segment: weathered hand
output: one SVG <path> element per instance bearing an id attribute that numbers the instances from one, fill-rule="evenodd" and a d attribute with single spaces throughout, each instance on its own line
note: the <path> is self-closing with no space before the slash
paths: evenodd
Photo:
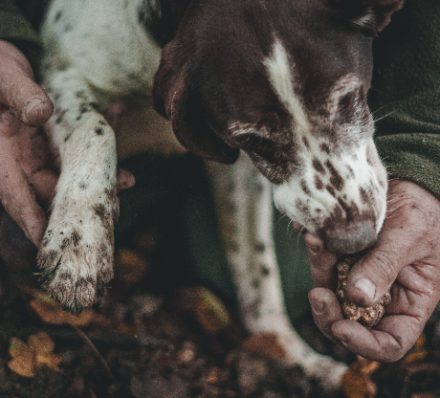
<path id="1" fill-rule="evenodd" d="M 349 276 L 346 292 L 349 298 L 360 306 L 369 306 L 379 300 L 391 287 L 392 301 L 387 307 L 385 317 L 372 331 L 353 321 L 343 320 L 340 305 L 334 293 L 336 257 L 326 250 L 322 241 L 317 236 L 307 235 L 306 242 L 310 256 L 312 276 L 316 288 L 310 292 L 309 297 L 315 322 L 325 335 L 342 343 L 352 352 L 373 360 L 386 361 L 395 361 L 401 358 L 413 345 L 422 332 L 427 321 L 440 300 L 440 201 L 427 191 L 413 183 L 404 181 L 392 181 L 390 186 L 387 218 L 378 242 L 363 259 L 355 265 Z"/>
<path id="2" fill-rule="evenodd" d="M 0 40 L 0 199 L 4 208 L 23 230 L 31 241 L 38 245 L 44 230 L 46 218 L 44 213 L 38 204 L 34 193 L 34 189 L 44 197 L 47 197 L 53 188 L 56 177 L 54 173 L 45 167 L 49 159 L 46 142 L 43 136 L 39 135 L 35 127 L 44 123 L 50 116 L 52 112 L 52 103 L 42 89 L 34 82 L 31 68 L 28 62 L 18 49 L 6 42 Z"/>

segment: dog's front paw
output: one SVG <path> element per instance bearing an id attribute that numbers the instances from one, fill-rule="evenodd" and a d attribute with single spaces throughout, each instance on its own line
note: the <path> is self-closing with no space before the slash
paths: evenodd
<path id="1" fill-rule="evenodd" d="M 68 310 L 77 312 L 94 304 L 104 294 L 106 285 L 113 277 L 114 237 L 113 224 L 113 213 L 110 208 L 103 205 L 90 206 L 90 204 L 86 204 L 82 207 L 76 207 L 77 211 L 73 210 L 58 212 L 55 206 L 39 252 L 37 260 L 38 266 L 41 271 L 41 280 L 43 285 L 54 299 L 64 306 Z"/>

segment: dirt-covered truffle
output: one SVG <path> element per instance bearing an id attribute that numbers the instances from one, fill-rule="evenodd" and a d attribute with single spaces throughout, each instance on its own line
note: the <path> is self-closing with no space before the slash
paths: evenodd
<path id="1" fill-rule="evenodd" d="M 351 320 L 357 321 L 368 328 L 372 328 L 378 324 L 382 318 L 385 312 L 385 308 L 391 301 L 391 297 L 390 293 L 386 293 L 379 302 L 370 307 L 365 308 L 357 306 L 353 302 L 349 301 L 345 294 L 345 289 L 349 272 L 351 268 L 357 260 L 353 258 L 346 258 L 339 261 L 337 267 L 338 284 L 337 291 L 337 296 L 341 304 L 344 315 Z"/>

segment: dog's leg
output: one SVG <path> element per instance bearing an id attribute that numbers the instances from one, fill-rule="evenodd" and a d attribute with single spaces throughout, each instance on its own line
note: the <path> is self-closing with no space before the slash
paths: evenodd
<path id="1" fill-rule="evenodd" d="M 56 59 L 47 61 L 48 68 L 45 72 L 47 89 L 56 106 L 54 115 L 49 122 L 49 135 L 55 150 L 59 156 L 61 172 L 52 206 L 49 223 L 42 242 L 38 256 L 38 264 L 41 270 L 45 286 L 52 296 L 69 309 L 76 310 L 92 305 L 103 290 L 105 284 L 112 279 L 113 273 L 114 231 L 114 219 L 118 209 L 116 194 L 116 172 L 117 164 L 115 134 L 98 110 L 97 100 L 86 80 L 72 67 L 60 66 Z"/>
<path id="2" fill-rule="evenodd" d="M 275 333 L 285 351 L 285 361 L 289 364 L 299 364 L 307 374 L 320 380 L 323 386 L 333 388 L 339 385 L 347 367 L 330 358 L 319 354 L 306 344 L 293 328 L 286 312 L 273 240 L 273 221 L 272 190 L 269 182 L 261 176 L 247 157 L 242 155 L 234 166 L 209 165 L 212 180 L 215 200 L 219 218 L 219 224 L 232 274 L 236 287 L 241 312 L 245 325 L 251 333 Z"/>

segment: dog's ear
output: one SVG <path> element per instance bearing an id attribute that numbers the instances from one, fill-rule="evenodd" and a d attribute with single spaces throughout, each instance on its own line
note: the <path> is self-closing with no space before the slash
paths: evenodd
<path id="1" fill-rule="evenodd" d="M 153 91 L 154 105 L 157 111 L 171 121 L 174 133 L 182 145 L 192 152 L 204 158 L 224 163 L 232 163 L 236 161 L 239 155 L 239 150 L 228 146 L 214 131 L 207 120 L 207 116 L 200 98 L 197 94 L 197 80 L 191 78 L 191 73 L 182 61 L 174 44 L 170 42 L 163 51 L 161 63 L 156 74 Z"/>
<path id="2" fill-rule="evenodd" d="M 342 9 L 344 16 L 350 20 L 352 24 L 361 29 L 368 34 L 375 36 L 379 33 L 390 23 L 392 15 L 403 7 L 404 0 L 330 0 L 336 5 Z"/>

